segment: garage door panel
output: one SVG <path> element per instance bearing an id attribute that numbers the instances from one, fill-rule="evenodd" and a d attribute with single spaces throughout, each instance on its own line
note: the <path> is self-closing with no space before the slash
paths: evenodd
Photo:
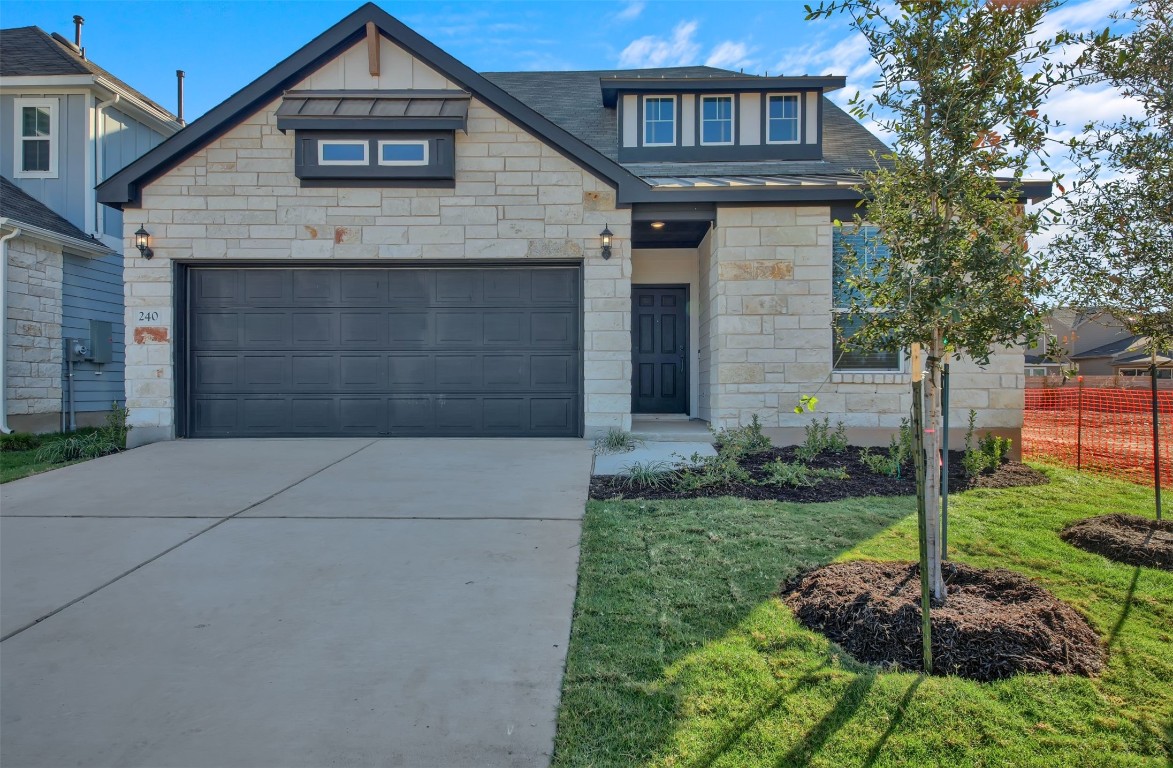
<path id="1" fill-rule="evenodd" d="M 291 331 L 291 320 L 289 311 L 278 312 L 247 312 L 243 314 L 243 346 L 247 349 L 282 347 L 290 346 L 292 336 Z"/>
<path id="2" fill-rule="evenodd" d="M 279 435 L 364 436 L 395 435 L 503 436 L 524 435 L 574 436 L 581 433 L 581 323 L 579 319 L 580 269 L 503 266 L 484 268 L 249 268 L 193 267 L 189 271 L 188 431 L 189 436 Z"/>
<path id="3" fill-rule="evenodd" d="M 243 271 L 243 301 L 250 306 L 287 306 L 291 303 L 292 293 L 292 274 L 285 270 L 270 270 L 259 269 Z"/>

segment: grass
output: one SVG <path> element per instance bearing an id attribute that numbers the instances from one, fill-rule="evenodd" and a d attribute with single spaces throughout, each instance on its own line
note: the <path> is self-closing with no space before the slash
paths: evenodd
<path id="1" fill-rule="evenodd" d="M 97 433 L 99 428 L 91 427 L 83 427 L 72 433 L 58 433 L 34 436 L 38 446 L 27 450 L 0 450 L 0 484 L 1 484 L 77 463 L 84 459 L 60 461 L 47 460 L 41 450 L 41 446 L 73 436 L 85 437 Z"/>
<path id="2" fill-rule="evenodd" d="M 950 555 L 980 567 L 1006 567 L 1028 575 L 1080 610 L 1109 645 L 1109 667 L 1099 679 L 1024 676 L 993 683 L 883 671 L 856 663 L 819 634 L 803 629 L 774 595 L 780 583 L 804 568 L 839 558 L 914 559 L 916 552 L 914 501 L 910 498 L 865 499 L 813 505 L 722 499 L 590 502 L 585 519 L 577 599 L 555 750 L 554 766 L 652 766 L 663 768 L 826 766 L 1167 766 L 1173 753 L 1173 574 L 1117 564 L 1068 546 L 1055 535 L 1069 521 L 1114 510 L 1152 514 L 1150 493 L 1141 487 L 1046 468 L 1054 483 L 1043 487 L 973 491 L 950 497 Z"/>

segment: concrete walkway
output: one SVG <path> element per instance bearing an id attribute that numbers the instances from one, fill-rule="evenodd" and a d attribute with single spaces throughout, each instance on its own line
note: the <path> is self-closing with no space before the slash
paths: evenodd
<path id="1" fill-rule="evenodd" d="M 589 442 L 578 440 L 239 440 L 160 443 L 0 487 L 0 759 L 3 766 L 283 766 L 364 765 L 452 768 L 467 766 L 544 766 L 549 760 L 575 590 L 579 534 L 592 458 Z"/>

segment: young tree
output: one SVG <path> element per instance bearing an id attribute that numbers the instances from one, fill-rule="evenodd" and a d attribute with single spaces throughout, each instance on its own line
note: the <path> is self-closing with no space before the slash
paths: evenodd
<path id="1" fill-rule="evenodd" d="M 846 247 L 849 315 L 857 330 L 842 342 L 846 348 L 904 350 L 920 345 L 925 351 L 923 477 L 918 479 L 918 492 L 925 511 L 922 538 L 929 566 L 921 574 L 938 603 L 946 598 L 941 571 L 940 490 L 941 368 L 949 356 L 987 361 L 996 348 L 1035 339 L 1040 329 L 1034 301 L 1045 285 L 1041 271 L 1027 256 L 1027 237 L 1040 227 L 1040 216 L 1024 211 L 1021 181 L 1030 161 L 1041 156 L 1049 122 L 1039 111 L 1054 78 L 1047 57 L 1057 41 L 1037 35 L 1038 23 L 1059 0 L 829 0 L 807 13 L 810 20 L 845 13 L 865 39 L 880 70 L 872 97 L 855 95 L 850 110 L 859 119 L 871 120 L 895 139 L 893 152 L 876 158 L 876 167 L 861 174 L 867 223 L 876 226 L 885 252 L 876 253 L 873 247 Z"/>
<path id="2" fill-rule="evenodd" d="M 1118 319 L 1131 333 L 1147 338 L 1153 389 L 1154 454 L 1159 463 L 1156 381 L 1157 355 L 1173 346 L 1173 0 L 1140 0 L 1126 13 L 1112 16 L 1132 29 L 1121 36 L 1106 30 L 1092 38 L 1071 69 L 1074 85 L 1109 84 L 1144 107 L 1144 116 L 1086 125 L 1084 135 L 1070 141 L 1070 155 L 1079 171 L 1071 191 L 1061 198 L 1059 211 L 1066 229 L 1049 244 L 1048 256 L 1057 294 L 1070 304 L 1104 309 Z M 1161 517 L 1159 465 L 1154 467 L 1157 517 Z"/>

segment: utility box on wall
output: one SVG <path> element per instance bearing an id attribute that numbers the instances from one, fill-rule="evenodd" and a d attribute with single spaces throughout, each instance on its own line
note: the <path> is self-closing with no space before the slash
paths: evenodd
<path id="1" fill-rule="evenodd" d="M 91 350 L 89 360 L 96 364 L 107 364 L 112 362 L 113 331 L 111 322 L 106 321 L 90 320 L 90 344 Z"/>

